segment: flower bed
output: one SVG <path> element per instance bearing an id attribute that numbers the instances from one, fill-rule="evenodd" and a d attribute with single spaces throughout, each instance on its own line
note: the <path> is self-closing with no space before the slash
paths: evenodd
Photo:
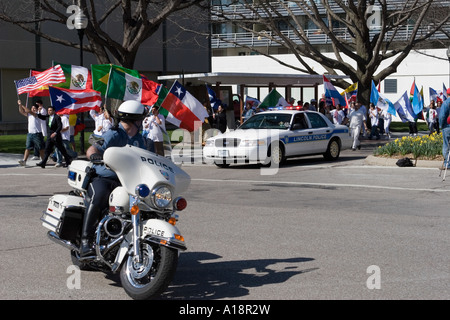
<path id="1" fill-rule="evenodd" d="M 431 135 L 417 136 L 414 137 L 410 136 L 405 136 L 400 139 L 395 139 L 394 141 L 390 142 L 383 146 L 381 146 L 374 150 L 374 156 L 397 158 L 409 157 L 414 159 L 433 160 L 438 160 L 442 161 L 442 146 L 443 142 L 442 133 L 437 134 L 436 132 Z"/>

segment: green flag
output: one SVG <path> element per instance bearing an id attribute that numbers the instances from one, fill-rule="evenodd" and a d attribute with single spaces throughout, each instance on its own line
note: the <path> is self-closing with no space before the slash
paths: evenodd
<path id="1" fill-rule="evenodd" d="M 159 85 L 152 81 L 144 78 L 132 76 L 132 75 L 123 72 L 115 68 L 112 68 L 109 75 L 109 79 L 108 88 L 106 94 L 107 97 L 125 101 L 128 100 L 135 100 L 140 102 L 145 105 L 153 105 L 157 101 L 158 97 L 156 91 Z"/>
<path id="2" fill-rule="evenodd" d="M 155 105 L 161 108 L 159 108 L 159 113 L 163 115 L 166 119 L 168 116 L 169 112 L 165 108 L 161 107 L 162 103 L 166 97 L 169 92 L 169 88 L 168 90 L 164 85 L 160 85 L 160 88 L 158 94 L 158 99 Z"/>
<path id="3" fill-rule="evenodd" d="M 54 87 L 71 89 L 73 90 L 77 90 L 92 89 L 92 81 L 91 76 L 88 69 L 84 67 L 75 65 L 63 64 L 53 61 L 53 66 L 60 64 L 66 78 L 65 82 L 53 85 Z"/>
<path id="4" fill-rule="evenodd" d="M 136 77 L 140 78 L 139 71 L 135 70 L 124 68 L 120 66 L 109 64 L 103 64 L 101 65 L 91 65 L 92 83 L 93 89 L 102 93 L 102 95 L 106 95 L 107 88 L 109 79 L 109 75 L 111 68 L 113 68 Z"/>
<path id="5" fill-rule="evenodd" d="M 270 93 L 267 95 L 259 106 L 259 108 L 264 109 L 270 108 L 273 107 L 282 107 L 289 106 L 289 104 L 276 89 L 272 89 Z"/>

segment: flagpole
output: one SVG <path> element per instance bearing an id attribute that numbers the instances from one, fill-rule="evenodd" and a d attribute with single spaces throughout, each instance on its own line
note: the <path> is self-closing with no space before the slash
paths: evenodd
<path id="1" fill-rule="evenodd" d="M 17 87 L 16 80 L 14 80 L 15 85 L 16 89 L 17 97 L 18 101 L 20 99 Z"/>
<path id="2" fill-rule="evenodd" d="M 113 68 L 112 64 L 110 64 L 110 68 L 109 72 L 108 79 L 107 87 L 105 93 L 105 104 L 104 108 L 107 108 L 107 99 L 109 87 L 109 85 L 111 77 L 111 72 Z M 113 114 L 112 111 L 111 107 L 110 108 L 111 111 L 107 111 L 112 115 Z M 114 121 L 117 121 L 115 117 L 113 116 Z M 118 125 L 118 123 L 113 124 L 116 125 Z"/>

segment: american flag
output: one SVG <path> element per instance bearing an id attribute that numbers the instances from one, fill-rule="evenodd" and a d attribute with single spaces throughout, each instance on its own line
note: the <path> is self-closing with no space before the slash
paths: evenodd
<path id="1" fill-rule="evenodd" d="M 32 91 L 37 89 L 43 86 L 65 82 L 66 80 L 64 73 L 60 65 L 56 65 L 46 70 L 28 78 L 23 79 L 16 81 L 14 81 L 15 83 L 18 95 Z"/>

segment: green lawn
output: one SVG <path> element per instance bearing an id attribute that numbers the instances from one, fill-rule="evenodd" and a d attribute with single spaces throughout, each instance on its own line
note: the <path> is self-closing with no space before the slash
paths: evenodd
<path id="1" fill-rule="evenodd" d="M 15 153 L 22 154 L 24 151 L 26 139 L 26 134 L 21 135 L 0 135 L 0 153 Z M 391 122 L 390 128 L 392 132 L 409 132 L 409 128 L 408 123 L 396 122 Z M 419 131 L 428 131 L 428 128 L 425 122 L 418 122 L 417 125 Z M 92 132 L 85 132 L 85 151 L 90 145 L 88 139 Z M 79 134 L 75 138 L 77 151 L 79 154 L 80 150 L 80 136 Z M 170 137 L 173 132 L 169 130 L 168 133 Z"/>
<path id="2" fill-rule="evenodd" d="M 409 127 L 408 123 L 398 122 L 391 122 L 390 127 L 391 131 L 394 132 L 409 132 Z M 429 130 L 426 123 L 421 121 L 422 122 L 417 122 L 417 125 L 418 131 L 429 131 Z"/>
<path id="3" fill-rule="evenodd" d="M 21 135 L 0 135 L 0 153 L 14 153 L 21 154 L 24 152 L 26 140 L 26 133 Z M 92 132 L 85 132 L 84 136 L 85 146 L 85 151 L 90 145 L 88 139 Z M 76 142 L 77 153 L 80 153 L 80 134 L 74 137 Z"/>

